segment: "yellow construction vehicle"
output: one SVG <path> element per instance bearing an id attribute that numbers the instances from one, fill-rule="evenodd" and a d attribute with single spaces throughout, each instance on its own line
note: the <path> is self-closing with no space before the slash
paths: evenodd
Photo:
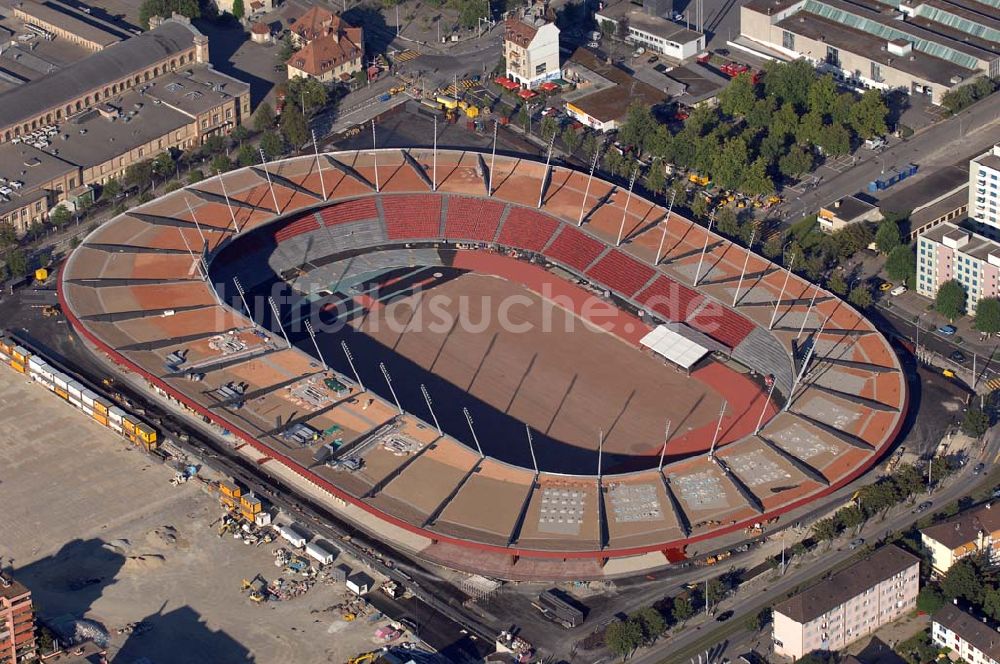
<path id="1" fill-rule="evenodd" d="M 43 308 L 42 313 L 43 317 L 47 317 L 58 316 L 61 312 L 61 307 L 57 304 L 55 305 L 47 305 Z"/>
<path id="2" fill-rule="evenodd" d="M 379 652 L 370 652 L 358 656 L 349 660 L 347 664 L 369 664 L 375 660 L 379 656 Z"/>
<path id="3" fill-rule="evenodd" d="M 705 186 L 709 184 L 710 180 L 707 176 L 703 176 L 693 173 L 688 177 L 690 182 L 701 186 Z"/>
<path id="4" fill-rule="evenodd" d="M 352 613 L 347 613 L 343 614 L 342 619 L 346 622 L 351 622 L 355 620 L 356 618 L 356 614 Z"/>

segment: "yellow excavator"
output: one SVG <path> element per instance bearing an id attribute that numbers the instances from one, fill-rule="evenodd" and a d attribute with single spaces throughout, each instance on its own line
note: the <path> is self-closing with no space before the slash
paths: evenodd
<path id="1" fill-rule="evenodd" d="M 358 656 L 349 660 L 347 664 L 369 664 L 375 661 L 379 654 L 378 652 L 370 652 Z"/>

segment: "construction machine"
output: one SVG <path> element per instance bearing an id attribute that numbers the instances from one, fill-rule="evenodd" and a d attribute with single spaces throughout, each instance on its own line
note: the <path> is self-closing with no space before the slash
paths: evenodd
<path id="1" fill-rule="evenodd" d="M 379 654 L 378 652 L 370 652 L 358 656 L 349 660 L 347 664 L 369 664 L 375 661 Z"/>

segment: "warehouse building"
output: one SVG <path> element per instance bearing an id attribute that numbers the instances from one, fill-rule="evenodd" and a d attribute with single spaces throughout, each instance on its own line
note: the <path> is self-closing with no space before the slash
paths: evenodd
<path id="1" fill-rule="evenodd" d="M 615 4 L 609 4 L 595 13 L 595 20 L 599 26 L 609 22 L 618 32 L 623 21 L 626 28 L 626 41 L 678 62 L 689 61 L 705 48 L 705 38 L 703 34 L 671 20 L 669 15 L 672 3 L 665 3 L 648 0 L 639 8 L 629 0 L 623 0 Z"/>
<path id="2" fill-rule="evenodd" d="M 111 26 L 84 14 L 79 14 L 65 5 L 52 5 L 32 0 L 23 0 L 10 6 L 13 16 L 32 26 L 39 28 L 52 38 L 61 39 L 78 45 L 92 52 L 98 52 L 127 38 L 127 34 Z"/>
<path id="3" fill-rule="evenodd" d="M 839 650 L 915 609 L 919 585 L 920 559 L 894 545 L 881 548 L 865 558 L 814 586 L 778 604 L 773 607 L 773 638 L 776 654 L 797 659 L 815 650 L 834 651 Z"/>
<path id="4" fill-rule="evenodd" d="M 576 90 L 563 96 L 566 113 L 596 131 L 606 132 L 616 130 L 625 118 L 631 105 L 637 103 L 652 107 L 663 103 L 666 99 L 666 93 L 635 78 L 625 71 L 603 61 L 586 49 L 578 48 L 566 63 L 565 70 L 566 77 L 577 85 Z"/>
<path id="5" fill-rule="evenodd" d="M 112 45 L 74 64 L 0 94 L 0 142 L 12 141 L 52 125 L 61 123 L 84 110 L 97 107 L 132 89 L 138 88 L 169 72 L 209 62 L 209 41 L 186 18 L 175 16 L 143 34 Z"/>
<path id="6" fill-rule="evenodd" d="M 885 90 L 896 89 L 927 96 L 936 104 L 940 104 L 944 94 L 983 75 L 1000 76 L 1000 23 L 995 6 L 972 0 L 898 0 L 884 3 L 878 0 L 751 0 L 741 8 L 741 38 L 736 45 L 758 51 L 769 58 L 790 59 L 805 58 L 820 68 L 855 86 Z"/>

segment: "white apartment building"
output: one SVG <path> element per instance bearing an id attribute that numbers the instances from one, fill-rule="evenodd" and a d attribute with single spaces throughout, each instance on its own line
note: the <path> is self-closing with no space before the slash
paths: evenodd
<path id="1" fill-rule="evenodd" d="M 535 19 L 525 17 L 521 19 L 511 18 L 505 22 L 503 49 L 506 65 L 506 77 L 528 88 L 533 88 L 546 81 L 561 78 L 559 46 L 559 30 L 557 26 L 540 18 Z"/>
<path id="2" fill-rule="evenodd" d="M 891 544 L 881 548 L 866 558 L 810 588 L 778 604 L 773 607 L 773 640 L 776 654 L 797 659 L 814 650 L 837 651 L 915 609 L 919 585 L 919 558 Z"/>
<path id="3" fill-rule="evenodd" d="M 991 228 L 1000 230 L 1000 144 L 996 144 L 987 152 L 974 158 L 970 161 L 969 184 L 969 201 L 968 216 L 975 221 Z"/>
<path id="4" fill-rule="evenodd" d="M 931 636 L 934 644 L 951 649 L 952 658 L 972 664 L 1000 664 L 1000 633 L 968 613 L 963 611 L 953 604 L 949 604 L 938 610 L 932 617 L 932 625 Z"/>
<path id="5" fill-rule="evenodd" d="M 595 20 L 599 26 L 609 22 L 617 28 L 624 19 L 627 29 L 627 41 L 654 53 L 665 56 L 679 62 L 690 60 L 705 49 L 706 42 L 703 33 L 692 30 L 666 17 L 653 14 L 645 9 L 639 9 L 627 0 L 614 5 L 609 5 L 595 13 Z"/>
<path id="6" fill-rule="evenodd" d="M 1000 292 L 998 281 L 1000 274 L 1000 243 L 949 222 L 945 222 L 920 235 L 917 247 L 917 293 L 934 299 L 941 284 L 954 279 L 964 286 L 967 292 L 967 312 L 973 315 L 979 301 L 986 297 L 997 297 Z"/>

